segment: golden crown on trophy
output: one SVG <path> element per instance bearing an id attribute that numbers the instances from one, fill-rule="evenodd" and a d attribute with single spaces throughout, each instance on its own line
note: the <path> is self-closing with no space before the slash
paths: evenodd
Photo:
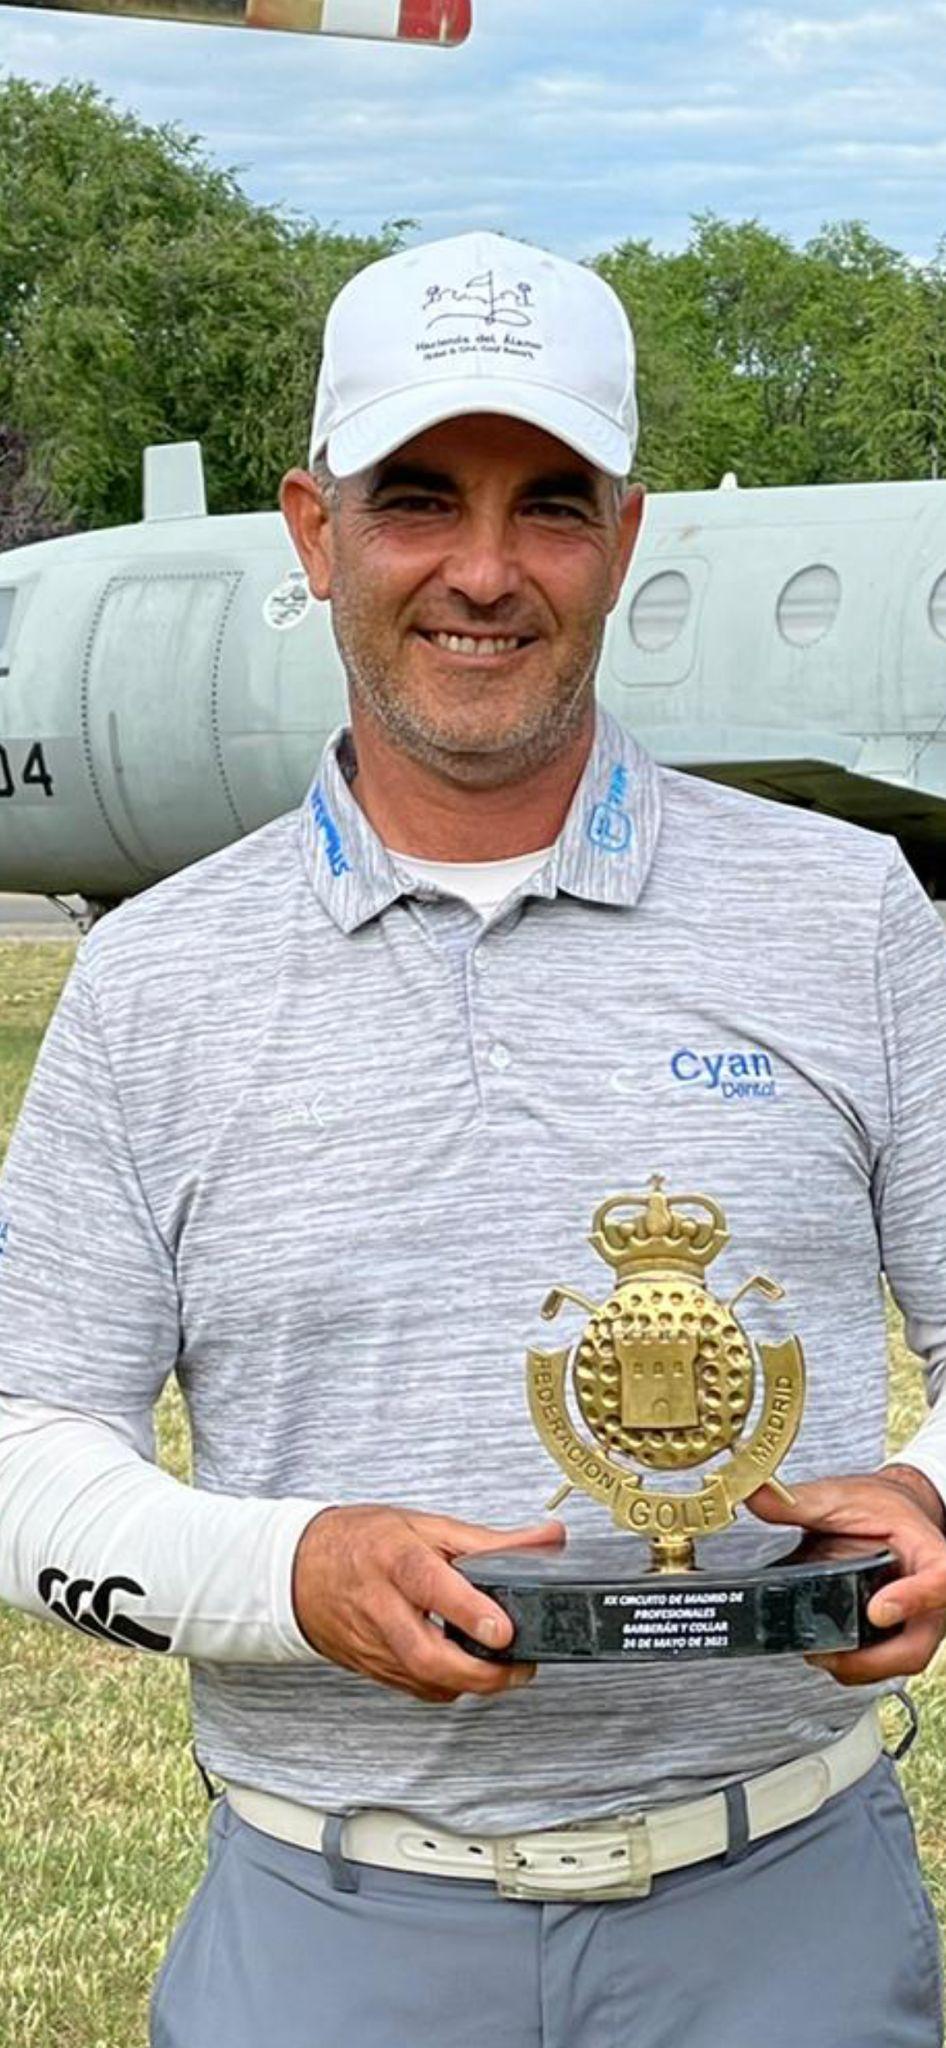
<path id="1" fill-rule="evenodd" d="M 723 1210 L 711 1198 L 693 1193 L 667 1197 L 662 1176 L 655 1174 L 645 1195 L 624 1194 L 610 1198 L 595 1213 L 589 1243 L 601 1257 L 615 1268 L 619 1282 L 642 1269 L 672 1267 L 700 1275 L 731 1240 Z M 700 1217 L 682 1213 L 681 1204 L 704 1212 Z M 630 1208 L 637 1212 L 618 1221 L 616 1212 Z"/>

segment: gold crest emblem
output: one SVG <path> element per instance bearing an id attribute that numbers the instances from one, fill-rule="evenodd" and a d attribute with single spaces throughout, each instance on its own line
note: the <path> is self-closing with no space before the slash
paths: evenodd
<path id="1" fill-rule="evenodd" d="M 745 1282 L 727 1303 L 716 1299 L 705 1286 L 706 1269 L 731 1241 L 724 1213 L 707 1195 L 666 1196 L 661 1176 L 654 1176 L 647 1194 L 619 1194 L 602 1203 L 594 1216 L 590 1244 L 614 1268 L 617 1286 L 601 1306 L 569 1287 L 553 1288 L 541 1312 L 550 1321 L 570 1299 L 591 1316 L 573 1351 L 528 1353 L 530 1411 L 543 1442 L 569 1477 L 554 1506 L 576 1485 L 610 1506 L 615 1523 L 650 1538 L 654 1568 L 679 1571 L 695 1564 L 694 1538 L 727 1528 L 739 1502 L 772 1476 L 797 1435 L 804 1399 L 804 1360 L 798 1339 L 758 1347 L 758 1372 L 755 1348 L 734 1314 L 736 1303 L 756 1288 L 772 1303 L 783 1298 L 782 1287 L 760 1274 Z M 662 1491 L 646 1484 L 623 1460 L 652 1472 L 680 1473 L 709 1464 L 727 1453 L 732 1455 L 706 1475 L 698 1491 Z M 566 1384 L 570 1362 L 574 1405 L 592 1440 L 581 1438 L 571 1417 Z M 743 1442 L 762 1375 L 762 1407 L 748 1438 Z"/>

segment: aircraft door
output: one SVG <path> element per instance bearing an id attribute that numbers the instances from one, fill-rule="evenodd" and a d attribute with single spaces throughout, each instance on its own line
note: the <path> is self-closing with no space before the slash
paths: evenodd
<path id="1" fill-rule="evenodd" d="M 146 884 L 242 836 L 246 829 L 228 785 L 219 730 L 219 700 L 226 629 L 242 577 L 237 569 L 192 570 L 162 566 L 148 572 L 114 575 L 103 590 L 90 630 L 82 673 L 82 731 L 98 800 L 114 839 Z"/>

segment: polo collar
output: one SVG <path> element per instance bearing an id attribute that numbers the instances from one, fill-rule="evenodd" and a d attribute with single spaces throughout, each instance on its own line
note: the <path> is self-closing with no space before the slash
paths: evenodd
<path id="1" fill-rule="evenodd" d="M 592 749 L 551 857 L 534 878 L 530 893 L 552 897 L 560 891 L 583 900 L 619 907 L 632 907 L 639 900 L 650 870 L 660 830 L 660 793 L 658 765 L 599 703 Z"/>
<path id="2" fill-rule="evenodd" d="M 300 815 L 303 858 L 316 894 L 328 914 L 346 934 L 371 921 L 407 892 L 382 844 L 348 786 L 355 770 L 350 734 L 341 726 L 328 738 L 315 779 L 303 803 Z"/>
<path id="3" fill-rule="evenodd" d="M 654 855 L 660 827 L 659 779 L 656 764 L 610 714 L 598 707 L 594 744 L 552 854 L 525 887 L 523 894 L 552 899 L 559 891 L 580 899 L 618 907 L 633 907 L 643 890 Z M 299 813 L 303 861 L 318 899 L 339 928 L 349 934 L 381 914 L 395 901 L 411 893 L 351 792 L 352 757 L 350 735 L 340 727 L 328 739 L 317 773 Z"/>

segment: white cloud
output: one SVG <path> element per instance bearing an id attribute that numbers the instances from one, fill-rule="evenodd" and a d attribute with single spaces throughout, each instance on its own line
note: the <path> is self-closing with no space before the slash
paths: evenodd
<path id="1" fill-rule="evenodd" d="M 836 162 L 859 166 L 868 166 L 873 173 L 881 169 L 894 170 L 901 168 L 924 175 L 946 165 L 946 135 L 937 140 L 920 144 L 841 141 L 826 145 L 827 154 Z"/>
<path id="2" fill-rule="evenodd" d="M 930 253 L 946 224 L 942 159 L 946 141 L 946 0 L 918 0 L 907 10 L 879 0 L 793 0 L 581 0 L 474 0 L 476 27 L 469 45 L 451 53 L 225 31 L 0 8 L 6 68 L 38 79 L 91 78 L 124 108 L 201 133 L 218 162 L 245 166 L 243 182 L 254 198 L 362 232 L 397 214 L 417 217 L 428 234 L 485 222 L 579 255 L 631 236 L 649 235 L 661 246 L 681 243 L 691 214 L 708 208 L 737 217 L 758 213 L 778 229 L 805 237 L 826 219 L 859 216 L 895 245 Z"/>
<path id="3" fill-rule="evenodd" d="M 774 10 L 761 11 L 749 17 L 749 36 L 761 52 L 787 68 L 796 68 L 814 57 L 818 59 L 844 49 L 862 49 L 876 40 L 886 41 L 902 27 L 903 14 L 879 9 L 869 9 L 853 16 L 802 16 L 784 19 Z"/>

